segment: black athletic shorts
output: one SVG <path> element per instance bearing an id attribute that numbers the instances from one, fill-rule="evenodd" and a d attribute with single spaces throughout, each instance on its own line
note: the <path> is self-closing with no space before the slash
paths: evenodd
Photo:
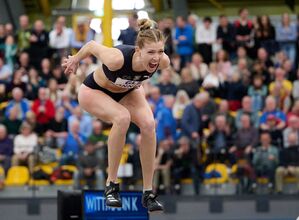
<path id="1" fill-rule="evenodd" d="M 134 90 L 134 88 L 127 90 L 129 91 L 118 93 L 112 92 L 98 85 L 95 81 L 93 76 L 94 72 L 93 72 L 87 76 L 83 83 L 83 84 L 92 89 L 94 89 L 99 90 L 103 92 L 109 96 L 114 100 L 117 102 L 118 102 L 125 96 L 129 93 Z"/>

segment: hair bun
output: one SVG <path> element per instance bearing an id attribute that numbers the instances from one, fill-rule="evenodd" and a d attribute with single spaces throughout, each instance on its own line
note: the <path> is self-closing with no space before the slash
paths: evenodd
<path id="1" fill-rule="evenodd" d="M 142 19 L 138 20 L 138 23 L 139 31 L 144 31 L 150 29 L 157 29 L 157 23 L 155 21 L 148 19 Z"/>

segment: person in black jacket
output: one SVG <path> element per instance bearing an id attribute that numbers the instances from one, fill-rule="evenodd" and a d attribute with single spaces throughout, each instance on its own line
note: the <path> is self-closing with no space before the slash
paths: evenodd
<path id="1" fill-rule="evenodd" d="M 231 58 L 233 58 L 235 55 L 236 57 L 235 50 L 236 52 L 235 35 L 235 27 L 228 21 L 227 16 L 223 15 L 220 15 L 219 18 L 219 24 L 217 28 L 217 42 L 222 45 L 222 48 L 229 53 L 230 57 Z"/>
<path id="2" fill-rule="evenodd" d="M 281 165 L 276 169 L 275 177 L 276 187 L 276 191 L 281 194 L 283 187 L 283 178 L 287 176 L 295 176 L 297 179 L 298 191 L 299 189 L 299 146 L 297 143 L 297 134 L 293 132 L 288 134 L 288 138 L 289 146 L 288 148 L 284 148 L 281 153 L 280 158 Z"/>

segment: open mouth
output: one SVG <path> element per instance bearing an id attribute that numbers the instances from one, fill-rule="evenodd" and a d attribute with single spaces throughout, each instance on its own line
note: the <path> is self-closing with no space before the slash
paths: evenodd
<path id="1" fill-rule="evenodd" d="M 149 63 L 149 67 L 152 69 L 153 69 L 157 68 L 158 64 L 159 63 Z"/>

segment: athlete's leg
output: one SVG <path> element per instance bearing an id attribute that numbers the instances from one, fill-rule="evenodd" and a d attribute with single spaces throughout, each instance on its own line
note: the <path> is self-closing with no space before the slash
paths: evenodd
<path id="1" fill-rule="evenodd" d="M 145 97 L 143 88 L 142 87 L 134 90 L 123 98 L 120 102 L 120 104 L 124 105 L 129 111 L 131 115 L 131 119 L 140 129 L 141 135 L 140 158 L 142 167 L 143 181 L 143 185 L 144 189 L 152 189 L 154 169 L 154 164 L 156 149 L 155 121 L 152 112 L 148 103 Z"/>
<path id="2" fill-rule="evenodd" d="M 124 107 L 115 101 L 110 97 L 101 91 L 91 89 L 83 84 L 82 84 L 79 91 L 78 99 L 81 107 L 88 112 L 98 118 L 104 121 L 113 123 L 108 139 L 108 174 L 107 183 L 111 182 L 116 182 L 117 178 L 117 173 L 122 153 L 123 147 L 125 145 L 125 141 L 126 133 L 130 123 L 130 114 L 128 110 Z"/>

